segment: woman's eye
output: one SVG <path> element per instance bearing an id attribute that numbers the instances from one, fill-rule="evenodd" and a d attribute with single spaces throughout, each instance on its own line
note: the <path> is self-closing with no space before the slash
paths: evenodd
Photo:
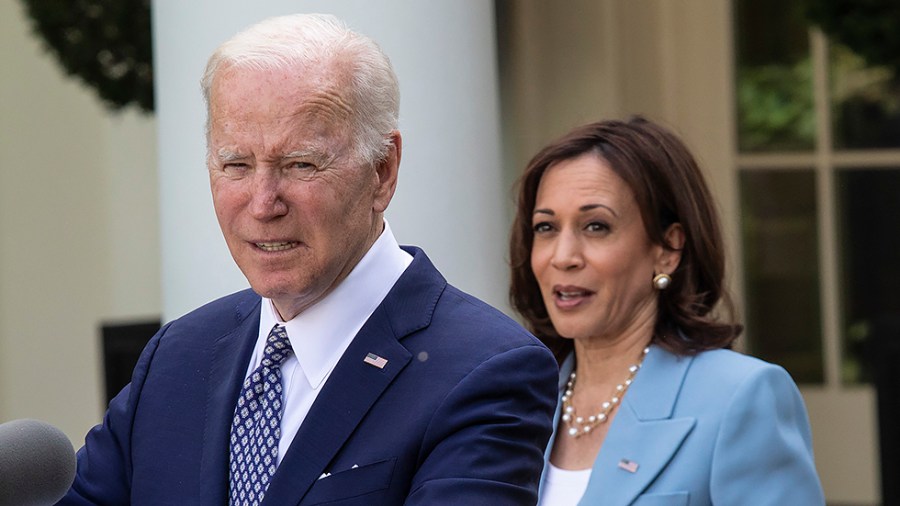
<path id="1" fill-rule="evenodd" d="M 552 228 L 550 224 L 546 222 L 541 222 L 534 225 L 533 229 L 535 233 L 541 233 L 550 231 Z"/>
<path id="2" fill-rule="evenodd" d="M 605 223 L 599 222 L 591 222 L 586 226 L 586 230 L 593 232 L 603 232 L 608 230 L 610 228 Z"/>

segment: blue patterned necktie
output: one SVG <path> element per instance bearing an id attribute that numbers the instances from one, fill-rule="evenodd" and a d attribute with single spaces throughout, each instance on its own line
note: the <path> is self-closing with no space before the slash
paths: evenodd
<path id="1" fill-rule="evenodd" d="M 231 432 L 230 447 L 230 504 L 234 506 L 255 506 L 260 503 L 277 467 L 278 446 L 281 432 L 280 425 L 283 410 L 280 366 L 293 352 L 284 326 L 275 325 L 267 338 L 263 359 L 260 364 L 246 379 L 235 409 Z"/>

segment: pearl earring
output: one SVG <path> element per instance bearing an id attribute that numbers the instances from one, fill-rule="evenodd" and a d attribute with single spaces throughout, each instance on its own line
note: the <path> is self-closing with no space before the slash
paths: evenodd
<path id="1" fill-rule="evenodd" d="M 653 285 L 657 290 L 661 291 L 666 289 L 670 285 L 672 280 L 670 276 L 664 273 L 661 273 L 654 276 L 652 280 Z"/>

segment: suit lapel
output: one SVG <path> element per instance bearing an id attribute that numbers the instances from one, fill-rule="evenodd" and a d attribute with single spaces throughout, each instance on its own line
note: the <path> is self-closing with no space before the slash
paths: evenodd
<path id="1" fill-rule="evenodd" d="M 661 472 L 672 458 L 694 426 L 696 420 L 690 417 L 672 418 L 673 410 L 682 384 L 693 357 L 678 357 L 654 345 L 646 358 L 640 372 L 624 398 L 623 403 L 615 417 L 593 467 L 591 478 L 584 496 L 583 504 L 594 503 L 599 498 L 603 498 L 603 503 L 611 506 L 631 504 Z"/>
<path id="2" fill-rule="evenodd" d="M 412 354 L 398 342 L 403 336 L 429 325 L 436 301 L 447 284 L 420 250 L 413 249 L 414 260 L 353 340 L 333 371 L 303 422 L 266 492 L 263 504 L 279 505 L 298 504 L 312 485 L 327 468 L 329 464 L 383 392 L 410 361 Z M 370 352 L 388 360 L 384 368 L 378 368 L 363 361 Z"/>
<path id="3" fill-rule="evenodd" d="M 214 341 L 210 363 L 209 384 L 204 431 L 200 475 L 206 477 L 201 485 L 202 495 L 210 504 L 227 504 L 228 490 L 230 438 L 231 423 L 236 400 L 239 394 L 250 358 L 259 333 L 260 298 L 254 294 L 253 298 L 238 304 L 236 311 L 237 324 L 232 331 Z"/>

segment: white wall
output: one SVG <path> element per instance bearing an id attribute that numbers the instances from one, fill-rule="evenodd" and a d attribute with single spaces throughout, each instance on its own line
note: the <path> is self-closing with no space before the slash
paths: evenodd
<path id="1" fill-rule="evenodd" d="M 330 12 L 379 42 L 394 64 L 401 86 L 401 129 L 404 139 L 398 190 L 386 215 L 400 243 L 421 245 L 450 281 L 498 306 L 506 306 L 507 269 L 505 259 L 507 230 L 505 192 L 501 178 L 492 1 L 460 2 L 456 0 L 328 1 L 269 0 L 256 2 L 213 0 L 183 2 L 160 0 L 154 3 L 155 54 L 157 59 L 163 293 L 165 318 L 176 317 L 203 303 L 248 285 L 230 258 L 215 221 L 205 169 L 204 110 L 198 84 L 206 59 L 216 46 L 247 25 L 270 16 L 298 12 Z"/>
<path id="2" fill-rule="evenodd" d="M 155 121 L 134 111 L 111 115 L 88 89 L 65 75 L 32 35 L 20 1 L 0 1 L 0 52 L 3 69 L 0 79 L 0 422 L 20 418 L 39 418 L 60 427 L 78 447 L 87 429 L 99 421 L 104 409 L 100 368 L 100 324 L 105 321 L 159 316 L 160 306 L 156 180 Z"/>

